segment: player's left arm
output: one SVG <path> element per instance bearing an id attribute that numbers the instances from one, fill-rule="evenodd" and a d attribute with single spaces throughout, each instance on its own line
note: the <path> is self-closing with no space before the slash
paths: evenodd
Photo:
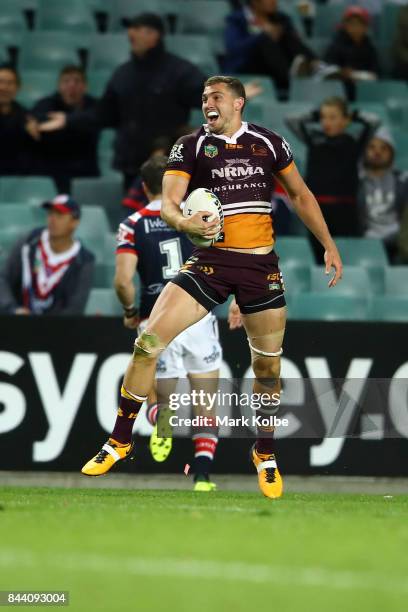
<path id="1" fill-rule="evenodd" d="M 116 265 L 114 281 L 114 285 L 117 296 L 123 307 L 124 311 L 124 324 L 127 328 L 136 329 L 140 321 L 139 314 L 135 306 L 136 292 L 133 280 L 136 271 L 138 259 L 137 254 L 126 252 L 116 253 Z"/>
<path id="2" fill-rule="evenodd" d="M 336 270 L 333 278 L 329 281 L 329 286 L 335 286 L 342 276 L 342 263 L 341 258 L 335 243 L 329 231 L 319 206 L 314 196 L 307 186 L 300 174 L 294 162 L 292 162 L 288 167 L 275 175 L 286 191 L 294 207 L 296 212 L 306 226 L 323 246 L 325 250 L 324 258 L 326 267 L 326 274 L 329 274 L 332 267 Z"/>

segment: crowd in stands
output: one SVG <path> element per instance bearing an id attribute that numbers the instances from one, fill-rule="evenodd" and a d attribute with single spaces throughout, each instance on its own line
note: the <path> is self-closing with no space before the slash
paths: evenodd
<path id="1" fill-rule="evenodd" d="M 91 284 L 95 258 L 73 235 L 80 221 L 80 204 L 71 197 L 74 178 L 101 176 L 97 147 L 104 129 L 115 129 L 113 167 L 122 176 L 123 196 L 118 203 L 117 221 L 146 205 L 138 169 L 150 156 L 167 154 L 177 137 L 194 129 L 191 111 L 201 107 L 202 84 L 209 74 L 189 60 L 188 47 L 182 57 L 166 50 L 166 36 L 173 23 L 166 15 L 143 13 L 122 19 L 129 43 L 129 58 L 113 70 L 100 97 L 88 92 L 86 63 L 62 66 L 55 76 L 56 88 L 29 108 L 18 101 L 21 80 L 18 57 L 14 52 L 0 68 L 0 178 L 8 176 L 48 176 L 54 181 L 57 198 L 44 204 L 48 212 L 47 225 L 33 230 L 14 244 L 0 274 L 0 311 L 22 314 L 45 312 L 67 314 L 83 312 Z M 216 42 L 218 72 L 242 75 L 252 107 L 268 114 L 268 128 L 273 128 L 276 110 L 291 101 L 291 87 L 301 79 L 313 84 L 336 83 L 341 90 L 312 104 L 300 105 L 295 113 L 289 104 L 281 125 L 290 134 L 296 160 L 297 146 L 305 149 L 303 176 L 317 199 L 333 235 L 382 239 L 391 263 L 408 263 L 408 171 L 396 163 L 398 147 L 385 117 L 368 111 L 358 97 L 358 83 L 394 79 L 408 81 L 408 1 L 388 0 L 388 4 L 401 4 L 393 31 L 388 33 L 391 64 L 385 75 L 380 49 L 376 42 L 385 3 L 379 0 L 332 0 L 288 2 L 273 0 L 231 0 L 221 39 Z M 331 6 L 338 16 L 338 22 L 321 37 L 316 16 Z M 278 228 L 285 208 L 277 194 L 275 208 Z M 317 263 L 322 261 L 321 246 L 312 240 Z M 265 84 L 269 79 L 272 95 L 265 101 Z M 395 113 L 408 113 L 408 102 Z M 315 45 L 320 36 L 325 44 Z"/>

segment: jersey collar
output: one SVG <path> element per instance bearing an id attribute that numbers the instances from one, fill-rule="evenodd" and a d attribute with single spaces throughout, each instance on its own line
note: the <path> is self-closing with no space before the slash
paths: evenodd
<path id="1" fill-rule="evenodd" d="M 208 129 L 208 128 L 207 124 L 204 124 L 204 128 L 207 136 L 211 136 L 225 141 L 226 142 L 230 144 L 236 144 L 237 139 L 244 133 L 247 131 L 248 126 L 247 122 L 243 121 L 240 127 L 231 137 L 221 134 L 220 135 L 211 133 Z"/>

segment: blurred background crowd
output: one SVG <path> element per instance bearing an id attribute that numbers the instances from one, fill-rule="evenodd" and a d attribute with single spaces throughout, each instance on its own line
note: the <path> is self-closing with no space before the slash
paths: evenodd
<path id="1" fill-rule="evenodd" d="M 322 251 L 298 220 L 278 182 L 273 203 L 277 245 L 289 291 L 289 315 L 300 318 L 313 317 L 408 320 L 408 125 L 408 0 L 397 0 L 69 0 L 0 0 L 0 312 L 22 314 L 119 314 L 121 310 L 113 291 L 115 231 L 121 219 L 147 205 L 138 171 L 146 158 L 167 154 L 176 139 L 202 125 L 201 98 L 204 79 L 214 74 L 241 74 L 249 100 L 244 119 L 281 133 L 292 146 L 296 163 L 318 201 L 332 234 L 337 237 L 348 272 L 338 296 L 326 295 L 315 272 L 322 259 Z"/>

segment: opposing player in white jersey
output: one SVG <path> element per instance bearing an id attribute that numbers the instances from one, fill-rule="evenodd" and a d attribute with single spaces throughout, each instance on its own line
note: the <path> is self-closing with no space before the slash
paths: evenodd
<path id="1" fill-rule="evenodd" d="M 160 218 L 162 181 L 168 157 L 160 156 L 149 159 L 141 168 L 143 184 L 149 203 L 145 208 L 127 217 L 119 226 L 116 254 L 115 290 L 124 308 L 124 325 L 141 333 L 145 330 L 148 317 L 164 285 L 177 274 L 184 261 L 191 255 L 193 245 L 187 238 L 170 227 Z M 148 406 L 146 414 L 148 420 L 154 428 L 150 443 L 151 452 L 155 460 L 164 462 L 171 450 L 172 440 L 169 422 L 168 398 L 175 390 L 179 379 L 189 380 L 189 389 L 216 394 L 222 352 L 218 337 L 218 326 L 216 317 L 209 313 L 205 318 L 183 332 L 170 343 L 157 362 L 156 383 L 157 402 L 153 401 Z M 194 458 L 193 466 L 195 491 L 210 491 L 216 488 L 210 478 L 211 468 L 217 444 L 217 429 L 212 421 L 215 414 L 204 406 L 193 407 L 194 414 L 206 416 L 206 426 L 193 428 Z M 88 475 L 98 475 L 105 472 L 110 465 L 110 454 L 103 450 L 96 465 L 90 468 L 84 467 L 83 472 Z M 134 280 L 137 269 L 141 280 L 140 308 L 136 310 Z M 123 443 L 120 429 L 113 438 L 112 444 Z"/>

